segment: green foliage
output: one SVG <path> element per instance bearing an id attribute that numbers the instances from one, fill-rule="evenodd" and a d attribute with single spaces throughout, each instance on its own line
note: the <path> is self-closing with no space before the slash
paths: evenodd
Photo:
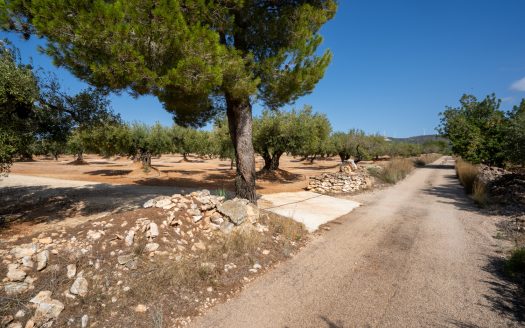
<path id="1" fill-rule="evenodd" d="M 448 107 L 441 115 L 441 123 L 438 129 L 441 134 L 449 139 L 451 143 L 452 151 L 466 160 L 475 163 L 481 163 L 492 165 L 502 166 L 505 161 L 505 138 L 506 121 L 504 112 L 499 109 L 501 101 L 493 94 L 480 101 L 470 95 L 464 95 L 460 100 L 460 107 L 454 108 Z"/>
<path id="2" fill-rule="evenodd" d="M 210 156 L 215 153 L 211 138 L 211 133 L 191 128 L 174 125 L 171 129 L 169 133 L 172 145 L 172 151 L 178 153 L 182 154 L 185 160 L 188 160 L 187 156 L 190 154 L 195 154 L 201 156 Z M 231 140 L 229 140 L 229 141 L 231 145 Z"/>
<path id="3" fill-rule="evenodd" d="M 510 257 L 507 261 L 505 265 L 505 269 L 507 273 L 511 276 L 515 278 L 521 278 L 523 283 L 525 283 L 525 247 L 517 248 L 511 252 L 512 253 Z"/>
<path id="4" fill-rule="evenodd" d="M 233 162 L 235 159 L 235 150 L 231 138 L 227 120 L 224 116 L 219 118 L 215 120 L 213 131 L 210 137 L 212 146 L 212 154 L 217 155 L 221 159 L 230 159 L 233 167 Z"/>
<path id="5" fill-rule="evenodd" d="M 34 105 L 39 97 L 39 92 L 37 80 L 30 67 L 20 63 L 15 49 L 9 49 L 4 41 L 0 41 L 0 173 L 5 173 L 8 171 L 14 156 L 19 155 L 26 156 L 30 156 L 31 152 L 31 147 L 34 140 L 34 132 L 36 128 L 36 109 Z"/>
<path id="6" fill-rule="evenodd" d="M 57 64 L 68 68 L 77 76 L 97 86 L 120 90 L 130 88 L 135 94 L 154 94 L 162 101 L 168 111 L 174 112 L 179 123 L 201 125 L 219 109 L 214 97 L 225 94 L 234 99 L 244 99 L 255 94 L 269 107 L 276 108 L 310 92 L 322 76 L 332 57 L 329 51 L 317 57 L 316 52 L 322 40 L 318 32 L 321 26 L 335 15 L 336 4 L 335 0 L 321 0 L 294 2 L 229 1 L 225 2 L 186 1 L 182 0 L 163 1 L 143 0 L 92 1 L 46 0 L 34 1 L 8 0 L 2 3 L 4 20 L 7 12 L 8 20 L 4 27 L 27 34 L 31 32 L 46 37 L 49 42 L 45 50 Z"/>
<path id="7" fill-rule="evenodd" d="M 278 169 L 280 157 L 285 153 L 308 155 L 325 154 L 325 149 L 331 128 L 329 121 L 324 114 L 313 113 L 311 106 L 306 106 L 301 110 L 292 110 L 288 112 L 283 111 L 267 110 L 263 111 L 262 115 L 254 120 L 254 131 L 253 142 L 255 151 L 261 155 L 265 161 L 265 170 L 274 170 Z"/>
<path id="8" fill-rule="evenodd" d="M 74 147 L 78 160 L 82 160 L 82 154 L 87 151 L 94 149 L 90 135 L 85 131 L 99 125 L 116 123 L 120 122 L 120 117 L 111 110 L 109 101 L 105 92 L 99 89 L 88 88 L 74 95 L 69 95 L 61 91 L 60 85 L 56 79 L 52 78 L 41 85 L 41 92 L 40 101 L 42 108 L 40 115 L 40 128 L 37 132 L 37 139 L 40 144 L 45 145 L 44 150 L 50 146 L 48 153 L 50 152 L 56 157 L 67 148 L 72 151 Z"/>
<path id="9" fill-rule="evenodd" d="M 256 203 L 255 184 L 255 169 L 251 139 L 251 101 L 257 99 L 269 108 L 276 109 L 311 92 L 323 75 L 333 56 L 329 50 L 319 55 L 318 47 L 323 42 L 318 30 L 336 14 L 337 0 L 275 1 L 242 0 L 218 1 L 168 0 L 164 1 L 146 0 L 85 1 L 81 0 L 4 0 L 1 26 L 28 36 L 32 33 L 45 37 L 48 42 L 44 51 L 53 58 L 56 65 L 68 68 L 73 74 L 95 86 L 107 88 L 116 91 L 129 90 L 135 95 L 151 94 L 157 97 L 168 111 L 173 113 L 178 124 L 185 126 L 202 126 L 226 106 L 237 159 L 236 189 L 239 196 Z"/>
<path id="10" fill-rule="evenodd" d="M 330 138 L 333 149 L 332 152 L 338 155 L 342 162 L 351 158 L 358 160 L 363 158 L 361 158 L 362 153 L 359 152 L 359 148 L 363 145 L 366 138 L 366 135 L 364 131 L 356 129 L 351 129 L 348 133 L 338 132 L 334 133 Z"/>
<path id="11" fill-rule="evenodd" d="M 506 159 L 513 163 L 525 166 L 525 99 L 523 99 L 519 106 L 515 106 L 508 116 L 508 124 L 505 130 L 506 134 L 505 151 Z"/>
<path id="12" fill-rule="evenodd" d="M 305 135 L 304 137 L 306 141 L 297 147 L 298 148 L 291 151 L 292 155 L 312 156 L 312 160 L 317 155 L 325 155 L 331 152 L 331 146 L 329 142 L 329 137 L 332 130 L 331 124 L 325 114 L 318 114 L 320 113 L 313 114 L 311 106 L 305 106 L 303 110 L 298 113 L 297 120 L 298 124 L 295 128 L 299 129 Z"/>

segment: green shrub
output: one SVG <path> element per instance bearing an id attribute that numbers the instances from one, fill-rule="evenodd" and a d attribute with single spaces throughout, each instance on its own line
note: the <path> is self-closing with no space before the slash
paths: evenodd
<path id="1" fill-rule="evenodd" d="M 511 276 L 522 280 L 522 283 L 525 275 L 525 247 L 520 247 L 522 248 L 517 248 L 512 252 L 510 257 L 507 261 L 505 267 L 506 272 Z"/>

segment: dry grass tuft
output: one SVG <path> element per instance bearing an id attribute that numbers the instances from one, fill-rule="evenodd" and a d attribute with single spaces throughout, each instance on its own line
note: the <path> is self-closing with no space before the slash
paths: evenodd
<path id="1" fill-rule="evenodd" d="M 397 158 L 393 159 L 386 164 L 382 170 L 369 170 L 369 173 L 382 181 L 390 184 L 394 184 L 403 179 L 414 169 L 414 164 L 412 160 L 405 158 Z"/>
<path id="2" fill-rule="evenodd" d="M 473 185 L 472 197 L 477 204 L 482 207 L 486 206 L 488 202 L 488 196 L 485 184 L 481 181 L 480 180 L 476 180 Z"/>
<path id="3" fill-rule="evenodd" d="M 477 166 L 465 161 L 461 159 L 456 159 L 456 173 L 461 184 L 464 188 L 467 194 L 472 194 L 474 191 L 474 187 L 479 171 Z"/>
<path id="4" fill-rule="evenodd" d="M 307 235 L 307 231 L 304 225 L 288 218 L 282 217 L 278 215 L 272 213 L 271 216 L 267 223 L 271 233 L 275 235 L 283 235 L 287 239 L 294 241 L 299 241 L 303 239 Z"/>

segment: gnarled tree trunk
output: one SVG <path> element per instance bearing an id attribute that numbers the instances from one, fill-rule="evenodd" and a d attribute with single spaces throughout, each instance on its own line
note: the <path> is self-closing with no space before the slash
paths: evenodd
<path id="1" fill-rule="evenodd" d="M 226 95 L 227 113 L 230 134 L 235 150 L 237 172 L 235 180 L 236 192 L 236 196 L 242 198 L 246 199 L 255 204 L 256 200 L 255 175 L 255 165 L 254 150 L 252 142 L 252 108 L 248 97 L 241 99 L 234 98 L 230 95 Z"/>
<path id="2" fill-rule="evenodd" d="M 80 150 L 77 154 L 77 156 L 76 161 L 79 162 L 84 162 L 83 152 L 81 151 Z"/>

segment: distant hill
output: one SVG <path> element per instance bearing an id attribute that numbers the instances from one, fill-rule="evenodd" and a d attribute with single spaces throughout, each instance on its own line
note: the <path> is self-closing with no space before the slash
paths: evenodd
<path id="1" fill-rule="evenodd" d="M 404 142 L 418 144 L 422 144 L 429 141 L 448 141 L 448 139 L 440 136 L 438 135 L 419 135 L 421 136 L 416 136 L 405 138 L 399 138 L 387 137 L 388 140 L 396 142 Z"/>

